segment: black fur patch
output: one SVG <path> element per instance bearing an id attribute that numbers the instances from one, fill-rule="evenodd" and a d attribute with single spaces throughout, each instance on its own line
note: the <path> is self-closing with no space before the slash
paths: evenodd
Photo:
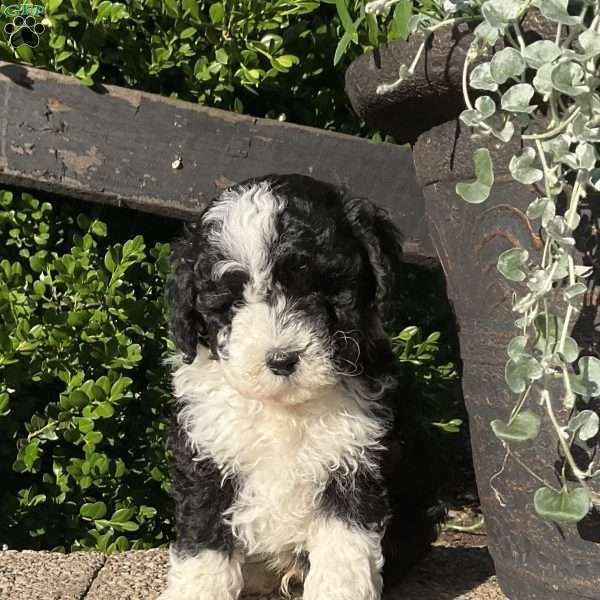
<path id="1" fill-rule="evenodd" d="M 173 457 L 171 468 L 173 487 L 172 493 L 175 503 L 176 539 L 174 546 L 175 551 L 182 556 L 195 556 L 202 550 L 208 549 L 220 551 L 231 557 L 234 547 L 231 529 L 223 522 L 223 513 L 233 504 L 234 486 L 230 478 L 222 483 L 222 476 L 215 463 L 207 459 L 200 461 L 196 460 L 186 433 L 174 423 L 171 428 L 168 445 Z"/>

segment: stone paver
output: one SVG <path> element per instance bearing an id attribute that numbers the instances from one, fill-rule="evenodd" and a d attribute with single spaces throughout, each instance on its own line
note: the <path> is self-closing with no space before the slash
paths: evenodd
<path id="1" fill-rule="evenodd" d="M 69 555 L 44 552 L 0 552 L 0 600 L 155 600 L 165 586 L 168 563 L 168 553 L 162 549 L 115 554 L 107 558 L 95 553 L 77 553 Z M 506 600 L 495 580 L 492 562 L 484 546 L 451 547 L 442 544 L 435 547 L 427 558 L 397 587 L 386 591 L 384 600 Z M 244 578 L 251 590 L 245 593 L 245 600 L 278 600 L 278 596 L 271 593 L 273 583 L 259 565 L 247 565 Z"/>
<path id="2" fill-rule="evenodd" d="M 59 553 L 24 551 L 5 551 L 0 553 L 0 600 L 81 600 L 85 595 L 96 575 L 104 563 L 105 557 L 99 553 L 80 552 L 67 555 Z"/>
<path id="3" fill-rule="evenodd" d="M 155 600 L 166 585 L 166 579 L 168 564 L 168 553 L 163 550 L 151 550 L 147 551 L 126 552 L 110 556 L 97 576 L 84 600 Z M 278 596 L 270 593 L 276 582 L 266 574 L 260 565 L 249 564 L 244 566 L 245 594 L 243 600 L 279 600 Z"/>
<path id="4" fill-rule="evenodd" d="M 426 559 L 411 572 L 403 582 L 392 590 L 386 592 L 384 600 L 507 600 L 499 588 L 494 573 L 493 563 L 485 547 L 449 547 L 440 545 L 434 547 Z"/>

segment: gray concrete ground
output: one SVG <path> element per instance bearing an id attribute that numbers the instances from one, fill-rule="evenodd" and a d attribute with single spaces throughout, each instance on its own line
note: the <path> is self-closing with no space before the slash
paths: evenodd
<path id="1" fill-rule="evenodd" d="M 166 551 L 151 550 L 122 553 L 107 557 L 94 553 L 76 553 L 68 555 L 47 552 L 15 551 L 0 552 L 0 600 L 155 600 L 165 586 L 168 558 Z M 493 575 L 493 566 L 486 549 L 480 543 L 486 539 L 469 535 L 467 542 L 462 535 L 460 542 L 442 538 L 425 561 L 415 569 L 401 585 L 385 592 L 385 600 L 504 600 Z M 255 592 L 243 596 L 248 600 L 278 600 L 278 596 L 266 592 L 270 585 L 254 566 L 246 577 Z"/>

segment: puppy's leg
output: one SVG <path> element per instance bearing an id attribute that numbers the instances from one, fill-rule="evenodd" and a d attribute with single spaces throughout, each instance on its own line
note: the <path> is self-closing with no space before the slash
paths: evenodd
<path id="1" fill-rule="evenodd" d="M 347 522 L 335 517 L 324 518 L 316 523 L 308 541 L 310 569 L 305 581 L 303 600 L 380 600 L 382 585 L 381 570 L 384 562 L 381 547 L 381 534 Z"/>
<path id="2" fill-rule="evenodd" d="M 238 560 L 234 558 L 229 558 L 223 553 L 212 550 L 202 550 L 197 556 L 178 556 L 177 551 L 172 548 L 170 552 L 170 565 L 167 590 L 160 596 L 159 600 L 237 600 L 243 585 L 241 566 Z"/>
<path id="3" fill-rule="evenodd" d="M 169 441 L 173 456 L 172 473 L 177 538 L 171 548 L 167 590 L 160 596 L 160 600 L 237 600 L 243 586 L 240 562 L 235 554 L 231 528 L 224 522 L 223 513 L 232 503 L 233 487 L 230 481 L 223 482 L 219 470 L 211 460 L 196 461 L 184 432 L 175 429 Z"/>

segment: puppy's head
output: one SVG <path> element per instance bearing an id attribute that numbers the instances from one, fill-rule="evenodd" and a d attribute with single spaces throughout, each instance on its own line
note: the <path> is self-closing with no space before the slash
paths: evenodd
<path id="1" fill-rule="evenodd" d="M 208 348 L 212 357 L 219 362 L 230 385 L 249 398 L 297 405 L 318 397 L 323 389 L 353 377 L 369 377 L 373 351 L 384 338 L 382 324 L 401 257 L 399 234 L 382 211 L 365 200 L 347 199 L 337 188 L 308 177 L 291 175 L 253 180 L 226 190 L 210 204 L 198 222 L 188 226 L 184 237 L 174 245 L 172 275 L 169 288 L 173 336 L 188 363 L 194 360 L 199 344 Z"/>

